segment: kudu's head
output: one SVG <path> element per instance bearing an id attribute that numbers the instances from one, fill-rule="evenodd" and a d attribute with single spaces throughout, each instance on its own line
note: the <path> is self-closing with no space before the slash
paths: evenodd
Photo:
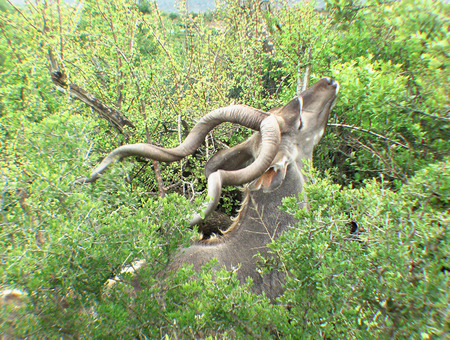
<path id="1" fill-rule="evenodd" d="M 110 153 L 84 182 L 95 182 L 109 165 L 118 159 L 134 155 L 165 162 L 177 161 L 194 152 L 201 144 L 208 133 L 216 126 L 224 122 L 230 122 L 239 124 L 260 132 L 252 136 L 248 141 L 229 149 L 223 150 L 215 155 L 206 165 L 205 172 L 208 179 L 208 196 L 212 199 L 204 206 L 203 213 L 205 218 L 215 209 L 218 203 L 223 185 L 238 185 L 249 183 L 252 190 L 262 189 L 268 191 L 276 189 L 283 181 L 287 166 L 304 158 L 311 158 L 313 146 L 317 144 L 324 132 L 329 113 L 336 99 L 339 88 L 338 83 L 328 78 L 324 78 L 283 107 L 264 112 L 247 106 L 235 105 L 214 110 L 206 115 L 198 122 L 182 144 L 174 149 L 165 149 L 154 145 L 141 143 L 121 146 Z M 202 221 L 201 214 L 196 214 L 189 224 L 194 225 Z"/>
<path id="2" fill-rule="evenodd" d="M 319 142 L 325 130 L 329 114 L 335 102 L 339 89 L 339 84 L 331 78 L 323 78 L 284 106 L 269 110 L 277 119 L 281 133 L 281 140 L 277 152 L 270 165 L 262 175 L 252 182 L 248 187 L 252 190 L 262 190 L 267 193 L 273 191 L 281 185 L 284 179 L 289 165 L 295 163 L 299 172 L 303 165 L 303 160 L 312 158 L 313 147 Z M 257 133 L 245 142 L 235 147 L 219 153 L 210 160 L 206 167 L 206 176 L 220 168 L 233 169 L 243 167 L 244 163 L 261 153 L 261 135 Z M 242 155 L 248 155 L 248 160 Z"/>

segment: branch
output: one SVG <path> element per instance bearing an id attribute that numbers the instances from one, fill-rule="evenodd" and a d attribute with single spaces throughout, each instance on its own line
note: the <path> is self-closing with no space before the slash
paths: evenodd
<path id="1" fill-rule="evenodd" d="M 158 161 L 151 159 L 151 162 L 153 166 L 158 187 L 159 193 L 161 198 L 164 198 L 166 194 L 166 188 L 164 182 L 162 178 L 160 167 Z M 150 135 L 148 128 L 146 123 L 145 131 L 146 129 L 146 135 L 147 143 L 151 144 L 152 141 Z M 145 114 L 144 112 L 144 116 L 146 119 Z M 141 99 L 142 103 L 144 102 Z"/>
<path id="2" fill-rule="evenodd" d="M 388 102 L 389 105 L 395 108 L 400 109 L 414 113 L 420 114 L 430 118 L 438 120 L 447 122 L 450 121 L 450 119 L 446 117 L 439 116 L 427 113 L 417 108 L 408 107 L 396 104 L 392 102 Z M 443 114 L 448 114 L 450 111 L 448 110 Z"/>
<path id="3" fill-rule="evenodd" d="M 7 1 L 14 9 L 16 11 L 26 20 L 28 24 L 32 27 L 38 32 L 42 33 L 42 31 L 35 26 L 23 13 L 20 9 L 13 4 L 11 0 L 7 0 Z"/>
<path id="4" fill-rule="evenodd" d="M 380 169 L 382 172 L 394 178 L 396 178 L 400 180 L 404 183 L 406 183 L 406 174 L 404 174 L 401 170 L 397 171 L 395 164 L 389 164 L 388 160 L 383 157 L 373 146 L 369 146 L 363 143 L 359 140 L 355 138 L 350 136 L 351 140 L 352 138 L 356 144 L 360 146 L 364 149 L 372 154 L 376 157 L 385 165 L 386 169 L 387 170 L 391 172 L 389 173 L 386 172 L 382 169 Z M 392 163 L 393 160 L 390 156 L 389 159 Z"/>
<path id="5" fill-rule="evenodd" d="M 394 2 L 399 2 L 399 0 L 387 0 L 389 1 L 381 2 L 377 2 L 376 4 L 368 5 L 355 6 L 351 6 L 348 8 L 352 11 L 360 11 L 358 10 L 374 7 L 378 7 L 387 4 L 396 3 Z"/>
<path id="6" fill-rule="evenodd" d="M 109 107 L 82 88 L 75 84 L 66 84 L 66 76 L 63 71 L 60 71 L 55 60 L 51 50 L 49 50 L 49 56 L 51 64 L 51 78 L 53 82 L 58 90 L 68 94 L 73 97 L 80 100 L 87 105 L 99 113 L 101 117 L 107 120 L 115 126 L 122 134 L 125 126 L 128 126 L 134 129 L 135 127 L 133 123 L 119 111 Z"/>
<path id="7" fill-rule="evenodd" d="M 400 146 L 404 148 L 409 149 L 409 146 L 408 146 L 396 141 L 377 133 L 359 127 L 343 124 L 333 123 L 329 123 L 326 125 L 331 126 L 347 128 L 367 133 L 372 135 L 390 142 Z"/>

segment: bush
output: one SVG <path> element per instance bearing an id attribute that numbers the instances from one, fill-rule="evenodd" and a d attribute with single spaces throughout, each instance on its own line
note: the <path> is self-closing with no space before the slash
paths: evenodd
<path id="1" fill-rule="evenodd" d="M 24 305 L 4 307 L 1 320 L 2 334 L 13 329 L 19 337 L 144 338 L 391 338 L 440 338 L 449 333 L 447 304 L 449 243 L 448 238 L 449 178 L 448 155 L 448 5 L 437 1 L 409 0 L 380 4 L 369 1 L 361 5 L 351 1 L 328 1 L 330 12 L 315 11 L 312 5 L 299 4 L 270 9 L 253 0 L 244 7 L 236 0 L 221 5 L 214 15 L 167 15 L 155 10 L 149 15 L 140 11 L 135 1 L 87 1 L 77 10 L 55 3 L 41 2 L 1 16 L 0 65 L 1 186 L 0 201 L 1 289 L 16 288 L 26 292 Z M 204 196 L 205 183 L 200 165 L 223 144 L 233 146 L 249 136 L 249 130 L 223 126 L 191 157 L 182 162 L 160 167 L 165 184 L 174 190 L 161 199 L 152 166 L 137 160 L 117 165 L 94 186 L 76 186 L 75 179 L 88 173 L 106 152 L 122 144 L 148 140 L 167 147 L 176 146 L 199 116 L 232 100 L 266 110 L 284 103 L 296 93 L 309 65 L 312 80 L 332 75 L 341 83 L 341 93 L 326 135 L 316 151 L 315 167 L 306 174 L 312 179 L 306 189 L 310 210 L 299 210 L 296 199 L 287 198 L 282 208 L 298 217 L 300 223 L 271 246 L 276 259 L 262 259 L 261 271 L 276 267 L 289 273 L 285 294 L 273 305 L 266 297 L 249 294 L 250 282 L 240 286 L 233 272 L 212 273 L 208 265 L 198 274 L 188 267 L 168 278 L 161 275 L 176 249 L 197 234 L 187 228 L 187 218 Z M 120 131 L 69 96 L 56 91 L 49 74 L 49 48 L 69 82 L 83 87 L 104 103 L 122 112 L 137 128 Z M 142 273 L 144 289 L 135 296 L 125 284 L 105 293 L 104 282 L 118 274 L 121 267 L 143 258 L 148 264 Z M 236 206 L 237 188 L 229 188 L 221 210 L 231 212 Z M 264 49 L 269 41 L 274 44 L 272 50 Z M 131 275 L 123 275 L 123 281 L 132 281 Z"/>
<path id="2" fill-rule="evenodd" d="M 450 169 L 448 161 L 427 166 L 397 192 L 387 189 L 387 182 L 366 181 L 363 187 L 356 189 L 333 184 L 329 176 L 319 180 L 316 171 L 311 170 L 308 174 L 312 180 L 305 189 L 311 210 L 297 210 L 295 200 L 290 198 L 285 201 L 284 209 L 293 213 L 300 219 L 299 226 L 283 236 L 273 247 L 291 274 L 286 291 L 281 300 L 291 306 L 290 315 L 299 328 L 296 335 L 303 338 L 305 333 L 313 337 L 317 334 L 324 338 L 439 338 L 446 335 L 449 329 L 446 293 L 449 282 L 448 258 L 450 254 L 448 221 Z"/>

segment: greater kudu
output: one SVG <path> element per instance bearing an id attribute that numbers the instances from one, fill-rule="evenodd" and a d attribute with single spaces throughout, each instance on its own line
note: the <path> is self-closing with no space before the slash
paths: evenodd
<path id="1" fill-rule="evenodd" d="M 214 258 L 217 258 L 217 268 L 225 267 L 228 269 L 237 268 L 237 276 L 243 282 L 250 276 L 253 280 L 253 289 L 255 293 L 265 292 L 268 297 L 274 298 L 282 292 L 282 280 L 285 274 L 274 271 L 263 276 L 258 272 L 256 254 L 267 255 L 268 251 L 267 245 L 290 226 L 295 226 L 298 222 L 290 215 L 279 209 L 283 197 L 290 196 L 298 197 L 306 180 L 302 172 L 305 162 L 312 159 L 313 148 L 320 140 L 324 132 L 330 111 L 337 97 L 340 85 L 332 79 L 323 78 L 283 107 L 264 112 L 250 107 L 237 105 L 215 110 L 203 117 L 180 146 L 171 150 L 148 144 L 137 144 L 121 146 L 110 153 L 85 181 L 92 182 L 98 179 L 103 171 L 114 161 L 121 158 L 134 155 L 166 162 L 177 161 L 192 153 L 198 148 L 209 131 L 219 124 L 226 121 L 240 124 L 259 131 L 246 141 L 232 148 L 222 150 L 210 159 L 206 166 L 205 173 L 208 180 L 208 195 L 213 199 L 205 205 L 203 212 L 206 217 L 214 210 L 218 203 L 222 185 L 238 185 L 247 183 L 244 200 L 239 214 L 232 225 L 222 236 L 197 242 L 189 247 L 180 249 L 169 266 L 169 270 L 175 271 L 185 264 L 193 264 L 196 270 Z M 194 225 L 202 221 L 201 214 L 195 214 L 190 223 Z M 138 280 L 134 286 L 138 289 Z"/>

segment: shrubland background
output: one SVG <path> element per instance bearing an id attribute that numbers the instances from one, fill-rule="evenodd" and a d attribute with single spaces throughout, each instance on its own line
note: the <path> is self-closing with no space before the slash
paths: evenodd
<path id="1" fill-rule="evenodd" d="M 58 338 L 303 338 L 320 339 L 445 338 L 449 331 L 449 160 L 449 5 L 439 1 L 415 0 L 381 2 L 371 1 L 328 0 L 324 10 L 315 10 L 313 3 L 294 4 L 231 0 L 218 3 L 218 11 L 198 15 L 181 10 L 179 14 L 161 13 L 152 1 L 85 1 L 74 7 L 58 1 L 35 1 L 17 9 L 1 0 L 0 41 L 0 195 L 1 289 L 16 288 L 28 293 L 22 306 L 2 308 L 1 332 L 14 332 L 18 336 Z M 248 286 L 240 286 L 233 273 L 222 271 L 214 280 L 207 267 L 200 275 L 188 268 L 164 280 L 159 276 L 177 248 L 196 236 L 185 219 L 206 195 L 202 164 L 217 150 L 243 141 L 252 132 L 228 124 L 209 135 L 204 145 L 192 156 L 179 163 L 159 165 L 165 188 L 158 185 L 153 168 L 159 164 L 131 159 L 116 165 L 94 185 L 76 186 L 75 179 L 86 175 L 110 150 L 125 143 L 150 141 L 171 148 L 182 140 L 200 116 L 218 107 L 238 102 L 266 110 L 289 101 L 298 91 L 308 67 L 311 83 L 324 76 L 334 77 L 341 85 L 340 96 L 330 118 L 328 130 L 315 152 L 314 167 L 308 174 L 311 179 L 306 189 L 311 211 L 299 210 L 295 199 L 287 198 L 282 208 L 298 217 L 300 222 L 271 246 L 279 261 L 276 265 L 290 273 L 285 294 L 273 305 L 263 296 L 250 295 Z M 99 116 L 93 109 L 56 88 L 50 74 L 63 75 L 66 84 L 75 84 L 127 117 L 134 127 L 120 128 Z M 145 272 L 144 291 L 134 298 L 123 285 L 105 294 L 104 282 L 135 259 L 146 259 L 150 265 Z M 227 188 L 220 209 L 233 215 L 241 196 L 239 189 Z"/>

